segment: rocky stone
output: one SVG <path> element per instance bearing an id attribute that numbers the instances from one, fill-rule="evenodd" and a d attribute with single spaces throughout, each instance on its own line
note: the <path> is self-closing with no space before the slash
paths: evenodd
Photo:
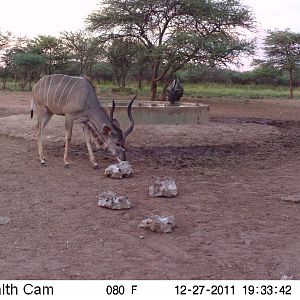
<path id="1" fill-rule="evenodd" d="M 139 227 L 145 228 L 150 230 L 154 232 L 164 233 L 168 233 L 172 232 L 173 228 L 175 225 L 175 217 L 173 216 L 164 216 L 154 215 L 142 221 L 139 225 Z"/>
<path id="2" fill-rule="evenodd" d="M 133 172 L 132 166 L 130 165 L 128 161 L 122 161 L 117 164 L 110 165 L 110 166 L 106 168 L 104 173 L 105 175 L 115 179 L 121 179 L 124 177 L 129 177 Z"/>
<path id="3" fill-rule="evenodd" d="M 243 242 L 247 245 L 251 245 L 252 241 L 251 239 L 247 239 Z"/>
<path id="4" fill-rule="evenodd" d="M 288 195 L 290 196 L 285 196 L 280 199 L 283 201 L 296 203 L 300 203 L 300 193 L 296 193 L 298 194 Z"/>
<path id="5" fill-rule="evenodd" d="M 162 178 L 158 178 L 153 185 L 149 187 L 149 195 L 152 197 L 175 197 L 177 194 L 177 187 L 174 179 L 169 177 L 164 177 Z"/>
<path id="6" fill-rule="evenodd" d="M 0 225 L 2 225 L 6 224 L 10 222 L 10 218 L 6 217 L 4 217 L 0 216 Z"/>
<path id="7" fill-rule="evenodd" d="M 105 208 L 116 210 L 128 209 L 132 208 L 132 205 L 129 200 L 127 196 L 117 196 L 116 193 L 113 192 L 109 190 L 110 191 L 103 192 L 99 194 L 98 205 Z"/>
<path id="8" fill-rule="evenodd" d="M 288 274 L 283 274 L 280 279 L 281 280 L 294 280 L 294 277 L 292 276 L 286 275 Z"/>

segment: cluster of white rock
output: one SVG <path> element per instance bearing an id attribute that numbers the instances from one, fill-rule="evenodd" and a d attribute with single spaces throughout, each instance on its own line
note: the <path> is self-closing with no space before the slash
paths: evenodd
<path id="1" fill-rule="evenodd" d="M 175 219 L 174 215 L 168 216 L 153 215 L 148 218 L 144 219 L 138 226 L 142 228 L 148 229 L 154 232 L 165 233 L 171 233 L 175 224 Z M 115 192 L 109 190 L 99 194 L 98 205 L 105 208 L 116 210 L 129 209 L 133 207 L 133 206 L 127 196 L 123 195 L 118 196 Z M 177 196 L 177 187 L 174 179 L 169 177 L 163 177 L 157 179 L 152 186 L 149 187 L 149 195 L 152 197 L 166 197 L 168 198 Z M 109 177 L 115 179 L 120 179 L 124 178 L 129 177 L 133 174 L 133 170 L 131 166 L 128 161 L 122 161 L 117 164 L 111 165 L 107 168 L 105 170 L 104 174 Z"/>

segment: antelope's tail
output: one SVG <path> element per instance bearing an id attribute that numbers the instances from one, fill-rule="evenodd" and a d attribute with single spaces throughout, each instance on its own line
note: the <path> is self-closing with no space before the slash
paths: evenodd
<path id="1" fill-rule="evenodd" d="M 33 118 L 33 114 L 34 106 L 35 108 L 33 97 L 31 100 L 31 119 Z"/>

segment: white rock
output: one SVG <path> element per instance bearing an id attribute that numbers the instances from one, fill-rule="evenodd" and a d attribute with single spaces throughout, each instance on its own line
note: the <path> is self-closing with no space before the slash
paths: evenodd
<path id="1" fill-rule="evenodd" d="M 4 217 L 0 216 L 0 225 L 2 225 L 6 224 L 10 222 L 10 218 L 6 217 Z"/>
<path id="2" fill-rule="evenodd" d="M 283 274 L 280 279 L 281 280 L 294 280 L 294 277 L 292 276 L 286 275 L 288 274 Z"/>
<path id="3" fill-rule="evenodd" d="M 150 186 L 149 189 L 149 195 L 152 197 L 175 197 L 177 194 L 177 187 L 174 179 L 169 177 L 164 177 L 162 178 L 158 178 L 154 184 L 155 185 Z"/>
<path id="4" fill-rule="evenodd" d="M 117 164 L 110 165 L 107 169 L 106 167 L 104 174 L 107 176 L 109 176 L 112 178 L 118 179 L 122 179 L 124 177 L 129 177 L 133 172 L 132 166 L 130 165 L 128 161 L 122 161 Z"/>
<path id="5" fill-rule="evenodd" d="M 132 205 L 129 200 L 127 196 L 117 196 L 116 193 L 113 192 L 109 190 L 109 191 L 100 193 L 99 195 L 98 204 L 99 206 L 111 209 L 118 210 L 124 209 L 128 209 L 132 208 Z"/>
<path id="6" fill-rule="evenodd" d="M 168 233 L 172 232 L 173 228 L 175 225 L 175 217 L 173 216 L 163 216 L 156 215 L 149 217 L 149 218 L 142 221 L 139 225 L 139 227 L 145 228 L 150 230 L 154 232 L 164 233 Z"/>
<path id="7" fill-rule="evenodd" d="M 298 194 L 295 194 L 287 196 L 282 197 L 281 200 L 284 201 L 288 202 L 299 203 L 300 201 L 300 193 L 296 193 Z"/>

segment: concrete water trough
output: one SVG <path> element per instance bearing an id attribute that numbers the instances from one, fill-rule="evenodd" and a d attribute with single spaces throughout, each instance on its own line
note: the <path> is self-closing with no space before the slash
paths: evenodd
<path id="1" fill-rule="evenodd" d="M 194 124 L 208 123 L 209 119 L 209 106 L 204 104 L 192 103 L 185 102 L 174 105 L 169 104 L 168 102 L 156 101 L 135 101 L 132 107 L 132 111 L 134 118 L 136 124 L 160 124 L 171 125 Z M 116 106 L 114 116 L 123 126 L 129 125 L 127 110 L 128 101 L 118 100 L 120 101 L 116 101 Z M 107 103 L 108 112 L 111 108 L 111 103 Z"/>

